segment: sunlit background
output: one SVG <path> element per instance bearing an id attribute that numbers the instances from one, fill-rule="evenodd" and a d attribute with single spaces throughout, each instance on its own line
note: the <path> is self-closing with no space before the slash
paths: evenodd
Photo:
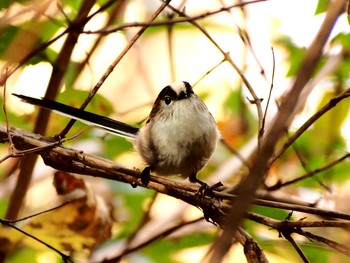
<path id="1" fill-rule="evenodd" d="M 248 101 L 253 98 L 234 69 L 228 62 L 221 63 L 223 56 L 215 45 L 200 31 L 188 23 L 182 23 L 172 27 L 161 26 L 149 28 L 115 68 L 97 93 L 109 102 L 105 109 L 98 106 L 102 99 L 97 97 L 97 106 L 92 108 L 97 113 L 135 125 L 145 120 L 158 93 L 163 87 L 174 81 L 185 80 L 194 85 L 195 92 L 203 99 L 214 116 L 224 137 L 231 146 L 239 151 L 243 158 L 248 158 L 255 149 L 257 134 L 257 118 L 256 107 Z M 277 105 L 292 82 L 294 73 L 290 73 L 290 51 L 286 47 L 289 42 L 300 48 L 309 46 L 317 33 L 324 18 L 324 13 L 315 16 L 318 0 L 271 0 L 245 6 L 243 10 L 235 8 L 205 18 L 198 21 L 222 50 L 228 53 L 250 83 L 265 108 L 272 80 L 274 62 L 275 66 L 272 97 L 267 116 L 267 127 L 278 109 Z M 74 49 L 70 67 L 62 84 L 62 92 L 67 94 L 58 97 L 59 101 L 78 107 L 87 94 L 78 92 L 91 90 L 140 28 L 136 27 L 107 34 L 102 38 L 83 69 L 76 76 L 75 67 L 84 61 L 100 35 L 94 32 L 102 28 L 108 20 L 107 12 L 102 12 L 88 22 Z M 14 67 L 35 45 L 39 40 L 43 41 L 53 37 L 50 33 L 60 27 L 53 35 L 58 35 L 64 28 L 64 14 L 72 18 L 76 12 L 71 1 L 54 1 L 48 0 L 14 3 L 0 11 L 0 31 L 10 26 L 20 26 L 27 20 L 27 30 L 18 31 L 8 44 L 2 43 L 2 53 L 0 63 L 1 72 Z M 11 95 L 12 92 L 37 97 L 44 96 L 53 66 L 49 64 L 61 50 L 65 37 L 50 45 L 44 56 L 52 56 L 21 67 L 6 80 L 6 100 L 8 110 L 20 117 L 9 120 L 11 126 L 21 126 L 31 131 L 37 109 L 21 102 Z M 110 242 L 92 255 L 96 261 L 102 260 L 102 256 L 112 255 L 125 244 L 126 231 L 124 224 L 135 225 L 141 218 L 135 218 L 135 212 L 128 208 L 138 202 L 137 207 L 147 209 L 153 195 L 152 191 L 139 188 L 135 189 L 121 183 L 94 179 L 93 184 L 105 194 L 114 208 L 115 222 L 112 229 L 115 242 Z M 92 130 L 82 124 L 77 124 L 69 135 L 73 135 L 81 130 L 85 131 L 80 140 L 69 142 L 67 146 L 111 159 L 129 168 L 143 169 L 144 165 L 129 143 L 96 130 Z M 136 245 L 149 235 L 167 228 L 180 220 L 194 219 L 201 216 L 201 211 L 168 196 L 157 195 L 150 213 L 152 219 L 132 242 Z M 44 165 L 42 161 L 38 160 L 22 216 L 49 208 L 57 201 L 51 175 L 54 170 Z M 245 170 L 241 161 L 220 144 L 211 161 L 200 177 L 212 184 L 219 180 L 236 184 Z M 320 206 L 328 209 L 340 207 L 338 198 L 343 201 L 349 188 L 349 181 L 340 186 L 331 184 L 333 192 L 329 193 L 321 188 L 298 187 L 280 192 L 282 196 L 292 195 L 305 201 L 320 201 Z M 331 77 L 324 76 L 315 86 L 309 85 L 307 91 L 312 93 L 297 109 L 299 114 L 292 124 L 291 132 L 305 122 L 319 107 L 325 93 L 334 91 Z M 295 252 L 290 258 L 284 256 L 290 249 L 288 244 L 278 238 L 278 233 L 261 226 L 251 226 L 259 240 L 266 240 L 263 247 L 270 262 L 295 262 L 299 260 Z M 146 21 L 159 6 L 161 1 L 151 0 L 127 1 L 111 28 L 121 24 Z M 171 5 L 180 8 L 190 17 L 232 5 L 235 1 L 190 0 L 186 1 L 171 1 Z M 169 258 L 169 262 L 201 262 L 210 245 L 210 241 L 196 246 L 180 249 Z M 268 180 L 272 185 L 283 170 L 287 178 L 301 174 L 302 169 L 294 157 L 292 161 L 278 164 Z M 218 229 L 204 221 L 173 234 L 170 239 L 176 240 L 191 233 L 209 233 L 213 236 Z M 2 201 L 2 215 L 6 210 L 7 200 L 17 177 L 13 175 L 0 181 L 0 197 Z M 52 136 L 60 132 L 68 120 L 53 114 L 47 134 Z M 246 262 L 241 245 L 236 245 L 231 251 L 225 262 Z M 147 249 L 145 254 L 134 252 L 124 262 L 156 262 Z M 334 28 L 331 38 L 340 33 L 349 31 L 349 25 L 344 14 Z M 350 118 L 344 117 L 340 125 L 342 139 L 349 141 Z M 330 43 L 325 51 L 329 54 L 338 54 L 339 46 Z M 37 254 L 37 262 L 49 262 L 42 258 L 52 258 L 51 254 Z M 1 173 L 5 175 L 12 159 L 2 164 Z M 157 21 L 161 21 L 172 13 L 168 8 Z M 239 113 L 243 106 L 246 110 L 247 122 Z M 1 147 L 1 155 L 7 154 L 7 144 Z M 350 208 L 348 204 L 341 206 L 342 211 L 349 212 Z M 349 115 L 349 106 L 343 108 L 343 115 Z M 91 13 L 98 10 L 100 4 L 96 4 Z M 243 43 L 242 34 L 246 37 Z"/>

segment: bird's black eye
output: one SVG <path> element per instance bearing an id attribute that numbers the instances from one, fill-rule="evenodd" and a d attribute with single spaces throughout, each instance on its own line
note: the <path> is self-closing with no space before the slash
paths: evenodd
<path id="1" fill-rule="evenodd" d="M 170 96 L 165 96 L 164 99 L 165 102 L 168 106 L 170 104 L 172 100 Z"/>

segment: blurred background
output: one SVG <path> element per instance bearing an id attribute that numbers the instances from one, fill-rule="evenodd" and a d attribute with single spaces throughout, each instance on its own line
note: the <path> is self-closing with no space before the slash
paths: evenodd
<path id="1" fill-rule="evenodd" d="M 249 162 L 256 147 L 259 128 L 259 119 L 252 95 L 240 75 L 245 76 L 265 111 L 270 90 L 271 97 L 266 116 L 266 130 L 278 109 L 279 103 L 290 86 L 306 51 L 319 30 L 330 0 L 308 0 L 260 1 L 240 6 L 241 1 L 205 0 L 170 1 L 171 6 L 185 15 L 181 15 L 170 8 L 165 8 L 155 20 L 156 26 L 149 27 L 134 44 L 103 83 L 87 110 L 137 126 L 144 122 L 159 91 L 171 82 L 185 80 L 192 84 L 196 93 L 203 99 L 217 122 L 225 143 L 220 144 L 208 166 L 200 173 L 199 178 L 211 184 L 221 180 L 225 185 L 234 186 L 248 170 Z M 57 135 L 70 120 L 52 113 L 47 122 L 36 117 L 39 109 L 26 104 L 10 94 L 17 93 L 39 98 L 48 94 L 55 100 L 78 107 L 137 33 L 163 2 L 155 0 L 86 1 L 61 0 L 57 1 L 44 0 L 39 1 L 23 0 L 19 1 L 0 1 L 0 53 L 1 103 L 7 107 L 9 126 L 33 131 L 34 127 L 48 124 L 44 133 L 48 136 Z M 77 221 L 80 196 L 76 197 L 79 202 L 34 218 L 21 224 L 25 230 L 61 250 L 70 252 L 78 262 L 98 262 L 126 253 L 121 262 L 201 262 L 219 231 L 217 227 L 203 220 L 185 224 L 202 216 L 201 211 L 178 200 L 147 189 L 135 188 L 119 182 L 81 176 L 71 180 L 84 179 L 83 196 L 95 209 L 91 220 L 98 225 L 83 233 L 70 233 L 66 223 L 53 220 L 64 217 L 72 221 Z M 303 180 L 270 192 L 269 187 L 294 179 L 334 161 L 349 152 L 349 103 L 345 100 L 321 118 L 308 130 L 274 163 L 266 177 L 262 190 L 281 197 L 313 203 L 321 208 L 350 213 L 348 201 L 350 184 L 349 163 L 345 158 L 340 163 Z M 317 71 L 306 87 L 288 134 L 291 134 L 332 98 L 349 87 L 349 26 L 345 13 L 339 19 L 332 33 Z M 67 136 L 72 136 L 83 131 L 77 138 L 63 145 L 109 159 L 131 169 L 142 169 L 144 165 L 130 142 L 94 129 L 77 122 Z M 64 197 L 57 195 L 52 181 L 55 170 L 45 165 L 40 158 L 35 161 L 29 187 L 23 194 L 24 199 L 18 214 L 19 218 L 48 209 L 60 203 Z M 17 233 L 0 230 L 0 245 L 3 239 L 4 262 L 49 262 L 61 262 L 56 253 Z M 270 262 L 301 262 L 293 247 L 276 232 L 261 224 L 247 221 L 244 227 L 262 248 Z M 12 158 L 0 164 L 0 214 L 2 219 L 8 213 L 18 179 L 20 158 Z M 302 237 L 296 237 L 311 262 L 346 262 L 349 258 Z M 256 213 L 279 220 L 284 220 L 290 211 L 257 206 L 252 208 Z M 345 243 L 350 241 L 348 231 L 341 229 L 331 230 L 318 227 L 317 233 Z M 225 262 L 246 262 L 242 247 L 238 243 L 231 250 Z M 178 230 L 147 243 L 150 238 L 173 226 L 184 224 Z M 1 144 L 1 157 L 9 152 L 9 144 Z M 129 253 L 124 252 L 140 244 L 147 245 Z M 296 221 L 306 215 L 296 212 L 293 217 Z M 84 15 L 89 18 L 82 23 L 73 24 Z M 3 110 L 0 115 L 1 124 L 6 125 Z M 239 71 L 225 58 L 224 54 L 228 55 Z M 65 234 L 64 242 L 56 233 L 60 231 Z M 41 231 L 35 232 L 35 224 L 42 225 Z M 197 27 L 187 20 L 194 16 Z M 66 42 L 71 34 L 76 41 Z M 103 229 L 102 233 L 96 234 L 96 229 Z"/>

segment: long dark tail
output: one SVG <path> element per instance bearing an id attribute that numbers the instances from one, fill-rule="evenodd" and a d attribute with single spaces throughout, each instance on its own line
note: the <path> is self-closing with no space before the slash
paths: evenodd
<path id="1" fill-rule="evenodd" d="M 138 133 L 139 129 L 130 125 L 102 116 L 73 107 L 51 100 L 44 98 L 40 99 L 18 94 L 12 94 L 19 98 L 24 102 L 42 107 L 51 110 L 60 114 L 82 122 L 88 125 L 97 127 L 106 131 L 113 134 L 128 138 L 135 138 L 136 134 Z"/>

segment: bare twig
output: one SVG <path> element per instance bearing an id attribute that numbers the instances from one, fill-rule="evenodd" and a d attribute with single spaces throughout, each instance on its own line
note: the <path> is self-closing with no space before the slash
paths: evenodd
<path id="1" fill-rule="evenodd" d="M 43 214 L 56 210 L 70 203 L 70 200 L 59 205 L 49 209 L 47 209 L 43 211 L 21 218 L 14 220 L 1 219 L 2 221 L 1 220 L 2 224 L 4 222 L 8 223 L 13 224 L 30 219 L 34 217 L 36 217 Z"/>
<path id="2" fill-rule="evenodd" d="M 321 167 L 311 171 L 301 176 L 289 181 L 282 183 L 283 182 L 278 182 L 274 185 L 266 188 L 269 189 L 267 190 L 273 191 L 277 190 L 281 188 L 295 183 L 300 181 L 311 177 L 319 173 L 329 169 L 338 164 L 344 160 L 350 157 L 350 153 L 347 153 L 341 157 L 335 160 L 334 160 L 327 164 Z"/>
<path id="3" fill-rule="evenodd" d="M 262 125 L 260 131 L 258 132 L 262 134 L 260 135 L 263 136 L 265 127 L 266 116 L 268 111 L 268 109 L 270 102 L 272 92 L 273 88 L 275 72 L 275 56 L 273 47 L 271 48 L 272 56 L 272 72 L 270 88 L 267 101 L 266 103 L 266 107 L 264 113 L 262 121 Z"/>
<path id="4" fill-rule="evenodd" d="M 311 117 L 293 134 L 284 144 L 279 151 L 276 152 L 273 156 L 271 162 L 270 160 L 270 165 L 280 157 L 290 145 L 296 141 L 313 123 L 330 110 L 334 107 L 340 102 L 346 98 L 350 97 L 350 89 L 346 89 L 340 94 L 334 98 L 332 99 L 324 106 Z"/>
<path id="5" fill-rule="evenodd" d="M 11 152 L 16 149 L 13 148 L 13 144 L 11 136 L 9 132 L 9 128 L 10 128 L 8 116 L 7 112 L 6 99 L 7 96 L 6 92 L 7 86 L 8 72 L 8 68 L 6 68 L 5 71 L 4 77 L 3 94 L 3 103 L 2 107 L 4 112 L 5 118 L 6 127 L 8 135 L 8 139 L 10 144 L 10 150 Z"/>
<path id="6" fill-rule="evenodd" d="M 339 252 L 348 256 L 349 258 L 350 256 L 350 246 L 346 244 L 341 244 L 337 242 L 331 240 L 305 231 L 299 230 L 299 234 L 303 235 L 308 238 L 311 239 L 312 239 L 325 244 Z"/>
<path id="7" fill-rule="evenodd" d="M 122 25 L 109 29 L 104 29 L 92 31 L 84 31 L 84 33 L 89 34 L 106 34 L 113 33 L 130 28 L 137 27 L 148 27 L 165 26 L 178 24 L 191 22 L 203 19 L 213 15 L 219 14 L 219 13 L 227 11 L 234 8 L 238 8 L 244 6 L 261 2 L 269 1 L 267 0 L 255 0 L 253 1 L 249 1 L 243 2 L 225 7 L 223 7 L 217 10 L 211 11 L 197 15 L 189 17 L 179 19 L 175 19 L 163 21 L 148 23 L 150 22 L 139 22 L 125 23 Z"/>
<path id="8" fill-rule="evenodd" d="M 237 232 L 235 237 L 242 246 L 243 246 L 245 255 L 248 263 L 268 263 L 268 261 L 265 255 L 259 245 L 243 228 L 239 228 Z"/>
<path id="9" fill-rule="evenodd" d="M 260 100 L 257 96 L 253 88 L 248 80 L 243 73 L 239 68 L 234 62 L 231 57 L 229 53 L 225 52 L 220 46 L 211 36 L 204 27 L 197 23 L 197 21 L 193 20 L 192 22 L 191 19 L 189 22 L 202 32 L 208 39 L 220 52 L 223 56 L 224 60 L 228 62 L 234 69 L 238 74 L 247 88 L 251 95 L 252 95 L 255 106 L 256 104 L 259 122 L 259 130 L 261 126 L 262 116 L 262 112 Z M 191 18 L 188 16 L 183 12 L 169 5 L 168 7 L 173 11 L 180 15 L 180 16 L 185 17 L 189 20 Z"/>
<path id="10" fill-rule="evenodd" d="M 224 57 L 220 62 L 215 65 L 201 76 L 198 80 L 194 82 L 192 86 L 194 87 L 208 75 L 220 66 L 220 65 L 226 61 L 226 60 Z"/>
<path id="11" fill-rule="evenodd" d="M 50 148 L 56 147 L 64 142 L 74 139 L 80 135 L 82 133 L 81 132 L 71 137 L 62 139 L 51 143 L 48 143 L 47 145 L 35 147 L 29 149 L 17 151 L 11 151 L 11 152 L 0 159 L 0 163 L 1 163 L 10 158 L 16 158 L 23 157 L 30 154 L 39 153 Z M 10 137 L 10 131 L 8 128 L 8 133 Z M 13 144 L 12 141 L 11 144 Z"/>
<path id="12" fill-rule="evenodd" d="M 33 239 L 42 244 L 51 250 L 57 253 L 62 259 L 65 262 L 73 263 L 73 260 L 67 255 L 61 252 L 57 249 L 49 244 L 45 242 L 33 235 L 15 226 L 14 223 L 15 223 L 29 219 L 48 212 L 55 210 L 68 204 L 70 202 L 66 202 L 62 204 L 53 208 L 43 211 L 39 213 L 15 220 L 10 220 L 0 219 L 0 223 L 5 226 L 12 228 L 17 231 L 30 238 Z"/>
<path id="13" fill-rule="evenodd" d="M 305 255 L 299 246 L 291 236 L 289 232 L 282 232 L 282 235 L 291 243 L 293 247 L 297 252 L 303 261 L 304 263 L 308 263 L 310 262 Z"/>
<path id="14" fill-rule="evenodd" d="M 133 252 L 143 248 L 152 243 L 153 243 L 158 240 L 167 236 L 184 227 L 198 222 L 204 219 L 203 217 L 189 221 L 185 221 L 165 230 L 158 234 L 149 238 L 149 239 L 142 243 L 137 245 L 137 246 L 130 248 L 128 248 L 121 253 L 121 254 L 116 256 L 112 258 L 103 260 L 103 263 L 109 263 L 118 262 L 125 256 Z"/>

